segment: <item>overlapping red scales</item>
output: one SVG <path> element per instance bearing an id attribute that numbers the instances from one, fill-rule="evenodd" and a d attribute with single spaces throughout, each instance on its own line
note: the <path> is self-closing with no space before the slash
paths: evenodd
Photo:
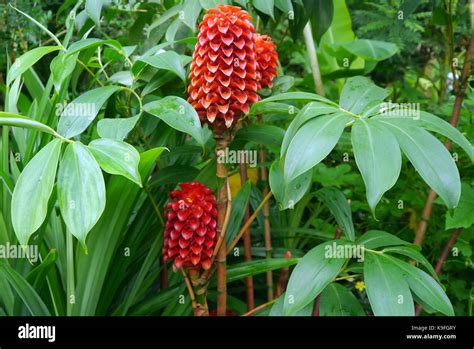
<path id="1" fill-rule="evenodd" d="M 242 114 L 248 113 L 251 104 L 258 101 L 259 97 L 256 93 L 258 86 L 257 80 L 258 76 L 256 54 L 254 44 L 254 29 L 250 15 L 239 7 L 226 5 L 219 5 L 207 12 L 199 26 L 198 38 L 190 68 L 190 83 L 188 87 L 188 102 L 196 109 L 202 122 L 207 123 L 213 129 L 223 130 L 231 127 Z"/>
<path id="2" fill-rule="evenodd" d="M 272 87 L 272 82 L 274 77 L 277 76 L 277 72 L 276 68 L 278 64 L 278 55 L 276 51 L 276 47 L 271 38 L 267 35 L 255 34 L 254 37 L 255 43 L 255 47 L 257 63 L 257 68 L 259 76 L 258 82 L 262 86 L 259 86 L 259 90 L 264 87 Z"/>
<path id="3" fill-rule="evenodd" d="M 170 193 L 170 200 L 166 205 L 163 255 L 165 260 L 174 260 L 174 268 L 190 267 L 208 269 L 211 267 L 211 259 L 215 245 L 217 241 L 216 226 L 217 211 L 216 206 L 216 199 L 213 191 L 204 185 L 198 182 L 180 183 L 180 189 L 175 190 Z"/>

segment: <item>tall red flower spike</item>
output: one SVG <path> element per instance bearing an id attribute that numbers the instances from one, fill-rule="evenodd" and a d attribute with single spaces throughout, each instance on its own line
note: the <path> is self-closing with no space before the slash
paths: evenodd
<path id="1" fill-rule="evenodd" d="M 180 189 L 175 190 L 170 193 L 170 200 L 166 206 L 163 254 L 165 260 L 174 260 L 174 268 L 198 268 L 209 269 L 211 265 L 211 258 L 217 241 L 216 226 L 217 209 L 216 208 L 216 199 L 213 191 L 204 185 L 198 182 L 180 183 Z"/>
<path id="2" fill-rule="evenodd" d="M 255 43 L 255 47 L 257 63 L 257 68 L 259 75 L 259 90 L 264 87 L 272 87 L 272 82 L 274 77 L 277 76 L 277 72 L 276 68 L 278 63 L 278 55 L 276 51 L 276 47 L 271 38 L 267 35 L 255 34 L 254 37 Z"/>
<path id="3" fill-rule="evenodd" d="M 233 126 L 238 118 L 244 113 L 248 113 L 251 104 L 258 100 L 257 66 L 256 55 L 254 47 L 254 25 L 250 22 L 251 16 L 239 7 L 219 4 L 216 8 L 209 9 L 199 26 L 198 41 L 196 45 L 190 69 L 190 84 L 188 88 L 188 102 L 197 110 L 202 123 L 208 123 L 213 130 L 224 130 Z"/>

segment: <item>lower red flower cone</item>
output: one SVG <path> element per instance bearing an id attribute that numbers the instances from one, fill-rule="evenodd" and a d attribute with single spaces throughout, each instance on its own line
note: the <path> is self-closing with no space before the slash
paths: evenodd
<path id="1" fill-rule="evenodd" d="M 166 206 L 163 254 L 164 260 L 174 260 L 174 269 L 184 268 L 209 269 L 211 265 L 211 258 L 217 241 L 216 226 L 217 209 L 216 208 L 216 199 L 212 190 L 201 183 L 197 182 L 180 183 L 181 189 L 174 190 L 170 194 L 170 200 Z"/>

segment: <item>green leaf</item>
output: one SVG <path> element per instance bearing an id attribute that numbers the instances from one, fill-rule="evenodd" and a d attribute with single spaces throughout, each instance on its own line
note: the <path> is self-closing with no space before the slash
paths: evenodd
<path id="1" fill-rule="evenodd" d="M 393 136 L 391 132 L 381 125 L 374 123 L 369 120 L 360 119 L 353 124 L 351 133 L 355 159 L 358 167 L 363 177 L 367 192 L 367 199 L 372 212 L 375 212 L 375 208 L 383 195 L 387 191 L 395 184 L 399 176 L 401 168 L 401 154 L 397 139 Z"/>
<path id="2" fill-rule="evenodd" d="M 222 4 L 226 5 L 230 3 L 229 2 L 228 0 L 199 0 L 200 3 L 203 9 L 208 10 L 208 9 L 216 7 L 218 4 Z"/>
<path id="3" fill-rule="evenodd" d="M 132 72 L 128 71 L 120 71 L 113 74 L 113 75 L 109 77 L 108 81 L 130 87 L 134 84 L 133 83 L 134 78 Z"/>
<path id="4" fill-rule="evenodd" d="M 392 234 L 383 231 L 375 230 L 371 230 L 366 232 L 360 237 L 356 241 L 357 244 L 361 244 L 365 247 L 371 249 L 387 246 L 407 245 L 409 243 L 403 240 Z"/>
<path id="5" fill-rule="evenodd" d="M 278 149 L 282 142 L 283 138 L 285 134 L 285 130 L 277 126 L 261 124 L 251 124 L 240 129 L 237 133 L 235 137 L 235 141 L 242 140 L 254 142 L 257 144 L 261 144 L 273 149 Z"/>
<path id="6" fill-rule="evenodd" d="M 425 272 L 411 265 L 410 264 L 389 256 L 384 256 L 388 259 L 401 270 L 407 283 L 412 291 L 424 302 L 431 308 L 436 310 L 448 316 L 454 316 L 454 311 L 451 302 L 439 284 Z"/>
<path id="7" fill-rule="evenodd" d="M 189 134 L 202 146 L 204 146 L 205 142 L 204 132 L 202 128 L 198 114 L 192 106 L 182 98 L 174 96 L 168 96 L 159 100 L 148 103 L 144 105 L 144 110 L 162 120 L 171 127 L 179 131 Z"/>
<path id="8" fill-rule="evenodd" d="M 352 292 L 345 287 L 337 283 L 331 283 L 325 288 L 320 297 L 320 305 L 319 316 L 364 316 L 366 315 L 361 305 Z"/>
<path id="9" fill-rule="evenodd" d="M 7 79 L 7 85 L 9 85 L 18 77 L 28 70 L 38 61 L 47 54 L 61 49 L 61 46 L 43 46 L 31 50 L 25 53 L 21 57 L 17 58 L 10 68 L 8 72 Z"/>
<path id="10" fill-rule="evenodd" d="M 349 240 L 354 241 L 355 239 L 355 235 L 354 226 L 353 226 L 351 209 L 344 194 L 336 188 L 330 187 L 326 187 L 321 189 L 316 192 L 316 196 L 328 207 L 336 219 L 337 222 Z"/>
<path id="11" fill-rule="evenodd" d="M 60 54 L 54 58 L 51 62 L 50 66 L 51 74 L 56 91 L 59 92 L 62 84 L 65 79 L 72 74 L 76 66 L 76 61 L 78 57 L 78 54 L 72 56 L 68 56 L 64 54 Z"/>
<path id="12" fill-rule="evenodd" d="M 366 60 L 377 61 L 381 61 L 390 58 L 398 52 L 398 46 L 392 43 L 374 40 L 361 39 L 357 39 L 357 40 L 350 42 L 342 44 L 342 45 L 346 50 L 355 55 L 361 57 Z"/>
<path id="13" fill-rule="evenodd" d="M 196 30 L 196 24 L 197 18 L 198 18 L 201 11 L 201 5 L 199 1 L 197 0 L 187 0 L 184 5 L 184 12 L 183 21 L 185 25 L 187 25 L 194 33 Z"/>
<path id="14" fill-rule="evenodd" d="M 105 186 L 103 176 L 99 166 L 87 147 L 77 141 L 76 143 L 68 145 L 61 160 L 59 168 L 57 185 L 58 191 L 58 201 L 62 216 L 69 230 L 82 244 L 86 251 L 86 242 L 87 235 L 97 222 L 104 211 L 106 198 L 105 197 Z"/>
<path id="15" fill-rule="evenodd" d="M 291 181 L 289 183 L 285 182 L 283 172 L 283 161 L 276 159 L 273 163 L 270 169 L 269 182 L 271 189 L 277 201 L 278 201 L 280 210 L 284 210 L 288 208 L 292 209 L 297 202 L 299 202 L 307 191 L 311 184 L 312 176 L 312 171 L 310 170 L 302 174 Z"/>
<path id="16" fill-rule="evenodd" d="M 115 40 L 106 40 L 95 38 L 85 38 L 87 39 L 82 39 L 71 44 L 68 48 L 66 52 L 68 56 L 78 53 L 85 50 L 98 47 L 102 45 L 106 45 L 111 47 L 117 51 L 121 53 L 122 48 L 121 44 Z"/>
<path id="17" fill-rule="evenodd" d="M 0 274 L 2 279 L 6 279 L 13 288 L 17 293 L 30 312 L 32 316 L 51 316 L 50 312 L 39 295 L 29 283 L 19 274 L 11 267 L 10 267 L 6 261 L 0 260 Z"/>
<path id="18" fill-rule="evenodd" d="M 305 123 L 296 133 L 289 145 L 285 160 L 284 169 L 285 181 L 289 182 L 300 175 L 311 169 L 326 157 L 336 145 L 346 125 L 352 118 L 344 113 L 339 113 L 334 115 L 326 115 L 318 117 Z"/>
<path id="19" fill-rule="evenodd" d="M 28 163 L 20 175 L 14 189 L 12 199 L 12 223 L 17 237 L 21 245 L 27 245 L 30 237 L 42 224 L 46 217 L 48 209 L 48 202 L 53 189 L 61 146 L 61 140 L 53 140 L 38 152 Z"/>
<path id="20" fill-rule="evenodd" d="M 446 137 L 457 144 L 459 146 L 466 152 L 472 161 L 474 161 L 474 148 L 472 145 L 457 128 L 453 127 L 451 124 L 436 116 L 427 112 L 421 111 L 419 120 L 424 128 L 430 131 L 438 133 Z"/>
<path id="21" fill-rule="evenodd" d="M 337 106 L 337 104 L 319 95 L 313 93 L 303 92 L 288 92 L 269 97 L 262 100 L 253 104 L 251 107 L 249 114 L 255 114 L 255 109 L 259 108 L 263 105 L 267 103 L 274 102 L 286 101 L 303 100 L 317 101 L 321 102 L 326 103 L 333 106 Z"/>
<path id="22" fill-rule="evenodd" d="M 291 11 L 293 11 L 293 5 L 291 1 L 292 0 L 274 0 L 275 6 L 277 8 L 284 13 L 288 14 Z"/>
<path id="23" fill-rule="evenodd" d="M 414 302 L 409 288 L 400 269 L 394 262 L 383 256 L 371 252 L 365 254 L 364 269 L 364 278 L 366 286 L 366 292 L 373 312 L 375 316 L 414 316 Z"/>
<path id="24" fill-rule="evenodd" d="M 311 24 L 313 35 L 315 40 L 319 42 L 323 34 L 328 30 L 331 25 L 333 19 L 334 9 L 333 0 L 303 0 L 304 6 L 308 13 Z"/>
<path id="25" fill-rule="evenodd" d="M 62 112 L 59 120 L 58 129 L 59 134 L 67 138 L 70 138 L 78 135 L 84 131 L 95 118 L 101 108 L 106 102 L 111 95 L 121 88 L 118 86 L 104 86 L 86 92 L 67 105 Z"/>
<path id="26" fill-rule="evenodd" d="M 327 253 L 327 248 L 331 248 L 333 244 L 340 245 L 348 244 L 350 242 L 344 242 L 340 240 L 333 240 L 319 245 L 308 252 L 299 262 L 292 273 L 288 283 L 283 309 L 286 316 L 291 315 L 302 309 L 309 303 L 314 300 L 316 296 L 320 294 L 324 289 L 339 273 L 346 259 L 344 258 L 334 258 L 326 257 Z"/>
<path id="27" fill-rule="evenodd" d="M 259 11 L 265 14 L 270 16 L 273 20 L 274 18 L 274 0 L 252 0 L 252 3 L 255 8 Z"/>
<path id="28" fill-rule="evenodd" d="M 46 125 L 28 117 L 16 114 L 5 112 L 0 112 L 0 125 L 21 127 L 24 128 L 32 129 L 47 133 L 55 136 L 59 136 L 53 129 Z"/>
<path id="29" fill-rule="evenodd" d="M 162 52 L 152 56 L 145 56 L 140 58 L 140 60 L 158 69 L 161 69 L 173 72 L 184 82 L 186 79 L 185 71 L 182 65 L 180 56 L 176 52 L 172 51 L 162 51 Z"/>
<path id="30" fill-rule="evenodd" d="M 458 205 L 452 214 L 449 211 L 446 215 L 446 223 L 445 228 L 446 230 L 456 228 L 467 228 L 471 227 L 474 223 L 474 188 L 468 184 L 463 182 L 461 185 L 461 195 L 460 200 Z"/>
<path id="31" fill-rule="evenodd" d="M 133 130 L 140 116 L 136 114 L 136 116 L 128 118 L 108 118 L 99 120 L 97 124 L 97 131 L 100 137 L 104 138 L 113 139 L 119 141 L 123 141 L 127 136 L 129 132 Z"/>
<path id="32" fill-rule="evenodd" d="M 342 108 L 355 114 L 362 114 L 367 108 L 372 107 L 374 103 L 382 102 L 387 97 L 389 93 L 388 91 L 375 85 L 370 79 L 361 76 L 358 76 L 348 79 L 342 90 L 339 103 Z"/>
<path id="33" fill-rule="evenodd" d="M 460 198 L 461 186 L 459 173 L 456 164 L 448 151 L 441 142 L 428 132 L 419 127 L 414 127 L 408 122 L 402 122 L 403 120 L 385 117 L 379 117 L 376 121 L 388 126 L 390 130 L 396 137 L 403 151 L 413 165 L 424 180 L 444 201 L 447 207 L 451 209 L 457 206 Z"/>
<path id="34" fill-rule="evenodd" d="M 284 311 L 283 313 L 283 308 L 286 292 L 284 292 L 276 301 L 272 307 L 270 311 L 269 316 L 285 316 Z M 312 316 L 313 312 L 314 305 L 314 301 L 309 303 L 304 307 L 300 310 L 294 313 L 292 316 Z"/>
<path id="35" fill-rule="evenodd" d="M 322 115 L 331 114 L 335 112 L 340 111 L 340 109 L 334 106 L 319 102 L 310 102 L 303 107 L 297 114 L 291 123 L 286 131 L 281 147 L 281 157 L 285 154 L 291 141 L 294 137 L 296 133 L 303 124 L 308 121 L 318 116 Z"/>
<path id="36" fill-rule="evenodd" d="M 87 14 L 94 22 L 99 28 L 100 25 L 100 19 L 103 2 L 102 0 L 86 0 L 85 9 Z"/>
<path id="37" fill-rule="evenodd" d="M 247 181 L 244 186 L 240 189 L 236 197 L 232 201 L 232 209 L 226 234 L 227 245 L 231 243 L 239 231 L 241 227 L 245 213 L 245 209 L 248 204 L 250 196 L 252 183 L 251 181 Z"/>
<path id="38" fill-rule="evenodd" d="M 137 150 L 132 146 L 124 142 L 110 139 L 98 139 L 89 143 L 88 147 L 91 152 L 92 153 L 102 169 L 106 172 L 112 174 L 121 175 L 136 183 L 141 187 L 142 187 L 140 176 L 138 172 L 138 167 L 140 156 Z"/>
<path id="39" fill-rule="evenodd" d="M 430 272 L 433 277 L 437 279 L 438 277 L 434 269 L 428 260 L 419 252 L 415 249 L 411 247 L 407 246 L 395 246 L 393 247 L 387 247 L 382 250 L 383 253 L 393 253 L 403 255 L 408 257 L 416 261 L 422 265 Z"/>

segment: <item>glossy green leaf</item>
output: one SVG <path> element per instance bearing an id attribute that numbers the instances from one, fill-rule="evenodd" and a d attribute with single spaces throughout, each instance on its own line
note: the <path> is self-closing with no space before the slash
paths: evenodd
<path id="1" fill-rule="evenodd" d="M 99 166 L 97 162 L 87 147 L 77 141 L 76 143 L 68 145 L 61 160 L 59 168 L 57 185 L 58 191 L 58 201 L 62 216 L 69 230 L 82 244 L 86 249 L 86 239 L 89 232 L 97 222 L 104 211 L 105 205 L 105 186 L 103 176 Z"/>
<path id="2" fill-rule="evenodd" d="M 138 121 L 140 116 L 136 114 L 136 116 L 128 118 L 114 118 L 112 119 L 108 118 L 99 120 L 97 124 L 97 131 L 100 137 L 104 138 L 113 139 L 118 141 L 122 141 L 126 138 L 130 131 L 132 131 Z"/>
<path id="3" fill-rule="evenodd" d="M 100 19 L 103 2 L 102 0 L 86 0 L 85 7 L 86 12 L 88 16 L 92 19 L 97 26 L 100 26 Z"/>
<path id="4" fill-rule="evenodd" d="M 352 118 L 344 113 L 338 113 L 334 115 L 326 115 L 318 117 L 307 122 L 296 132 L 288 147 L 285 160 L 284 169 L 285 181 L 289 182 L 312 168 L 324 159 L 330 153 L 337 143 L 346 125 Z"/>
<path id="5" fill-rule="evenodd" d="M 373 312 L 375 316 L 414 316 L 414 302 L 407 282 L 397 264 L 385 257 L 374 253 L 369 252 L 365 254 L 364 269 L 364 279 L 366 287 L 366 292 Z"/>
<path id="6" fill-rule="evenodd" d="M 284 302 L 286 293 L 284 292 L 276 301 L 273 305 L 270 311 L 269 316 L 285 316 L 283 309 Z M 304 307 L 298 311 L 293 314 L 292 316 L 312 316 L 313 312 L 314 305 L 314 301 L 309 303 Z"/>
<path id="7" fill-rule="evenodd" d="M 368 78 L 360 76 L 356 76 L 347 80 L 341 93 L 339 104 L 342 108 L 355 114 L 360 114 L 373 105 L 374 103 L 381 102 L 388 96 L 389 92 L 382 88 L 377 86 Z"/>
<path id="8" fill-rule="evenodd" d="M 393 136 L 391 132 L 381 125 L 374 123 L 369 120 L 360 119 L 353 124 L 351 133 L 355 159 L 358 167 L 362 175 L 367 191 L 367 199 L 373 213 L 376 206 L 385 192 L 392 188 L 396 182 L 400 174 L 401 166 L 401 154 L 397 139 Z"/>
<path id="9" fill-rule="evenodd" d="M 411 247 L 407 246 L 394 246 L 390 247 L 387 247 L 382 250 L 383 253 L 392 253 L 406 256 L 414 260 L 424 266 L 430 273 L 433 277 L 437 279 L 438 277 L 434 269 L 428 260 L 419 252 L 415 249 Z"/>
<path id="10" fill-rule="evenodd" d="M 186 78 L 185 71 L 181 63 L 181 58 L 176 52 L 172 51 L 164 51 L 152 56 L 145 56 L 140 58 L 140 60 L 156 68 L 165 70 L 170 71 L 177 75 L 181 80 L 185 81 Z"/>
<path id="11" fill-rule="evenodd" d="M 0 125 L 20 127 L 25 128 L 32 129 L 47 133 L 53 135 L 57 136 L 57 133 L 53 129 L 46 125 L 28 117 L 12 113 L 4 112 L 0 112 Z"/>
<path id="12" fill-rule="evenodd" d="M 20 244 L 26 245 L 30 237 L 42 224 L 46 217 L 48 209 L 48 202 L 52 192 L 55 180 L 57 167 L 60 154 L 61 145 L 61 141 L 57 140 L 53 140 L 38 152 L 28 163 L 20 175 L 14 189 L 12 199 L 12 224 Z"/>
<path id="13" fill-rule="evenodd" d="M 388 42 L 374 40 L 360 39 L 347 43 L 344 43 L 343 46 L 346 50 L 355 55 L 361 57 L 366 60 L 379 61 L 387 59 L 393 56 L 398 52 L 398 48 L 395 44 Z"/>
<path id="14" fill-rule="evenodd" d="M 320 303 L 319 316 L 364 316 L 366 315 L 361 305 L 352 292 L 348 288 L 336 283 L 331 283 L 325 288 L 320 297 Z"/>
<path id="15" fill-rule="evenodd" d="M 355 239 L 355 232 L 352 220 L 352 214 L 351 209 L 344 194 L 339 190 L 333 187 L 326 187 L 321 189 L 316 192 L 316 196 L 328 207 L 336 219 L 337 222 L 340 227 L 349 240 L 354 241 Z"/>
<path id="16" fill-rule="evenodd" d="M 89 143 L 88 147 L 91 152 L 92 153 L 102 169 L 106 172 L 112 174 L 121 175 L 136 183 L 141 187 L 142 185 L 140 176 L 138 172 L 138 166 L 140 157 L 138 151 L 132 146 L 124 142 L 110 139 L 98 139 Z"/>
<path id="17" fill-rule="evenodd" d="M 405 245 L 410 244 L 403 240 L 392 234 L 383 231 L 375 230 L 371 230 L 366 232 L 360 237 L 356 241 L 357 244 L 363 244 L 366 248 L 373 249 L 386 246 L 390 246 Z"/>
<path id="18" fill-rule="evenodd" d="M 468 184 L 463 182 L 461 185 L 461 195 L 460 199 L 459 204 L 453 212 L 453 213 L 448 212 L 446 215 L 446 222 L 445 229 L 462 228 L 470 228 L 474 223 L 474 188 Z"/>
<path id="19" fill-rule="evenodd" d="M 269 16 L 273 19 L 274 19 L 274 0 L 252 0 L 252 3 L 255 8 L 259 11 Z"/>
<path id="20" fill-rule="evenodd" d="M 424 180 L 443 200 L 450 209 L 456 207 L 460 199 L 461 187 L 459 172 L 453 158 L 443 144 L 427 131 L 419 127 L 412 127 L 409 123 L 403 122 L 397 119 L 379 117 L 376 121 L 388 126 L 392 133 L 396 136 L 401 148 L 410 161 Z"/>
<path id="21" fill-rule="evenodd" d="M 232 201 L 232 209 L 226 234 L 227 245 L 231 243 L 239 231 L 242 224 L 245 213 L 245 209 L 248 205 L 252 186 L 251 181 L 247 181 L 244 186 L 242 186 L 237 195 Z"/>
<path id="22" fill-rule="evenodd" d="M 302 258 L 293 271 L 289 280 L 285 297 L 285 301 L 283 307 L 285 316 L 294 314 L 316 298 L 324 289 L 339 273 L 346 259 L 344 258 L 332 258 L 332 254 L 328 254 L 328 250 L 335 244 L 337 246 L 350 243 L 346 241 L 334 240 L 319 245 L 312 249 Z"/>
<path id="23" fill-rule="evenodd" d="M 65 107 L 60 116 L 58 127 L 58 133 L 65 137 L 70 138 L 76 136 L 83 132 L 95 118 L 102 107 L 110 97 L 113 94 L 121 88 L 117 86 L 104 86 L 86 92 L 75 99 Z"/>
<path id="24" fill-rule="evenodd" d="M 28 51 L 15 60 L 8 72 L 7 79 L 7 85 L 10 85 L 14 80 L 25 72 L 29 69 L 38 61 L 47 54 L 52 52 L 57 51 L 62 48 L 59 46 L 42 46 Z"/>
<path id="25" fill-rule="evenodd" d="M 173 128 L 179 131 L 184 132 L 190 135 L 202 146 L 204 146 L 205 142 L 204 134 L 198 114 L 192 106 L 182 98 L 174 96 L 168 96 L 159 100 L 148 103 L 144 105 L 144 110 L 149 113 L 157 117 Z"/>

